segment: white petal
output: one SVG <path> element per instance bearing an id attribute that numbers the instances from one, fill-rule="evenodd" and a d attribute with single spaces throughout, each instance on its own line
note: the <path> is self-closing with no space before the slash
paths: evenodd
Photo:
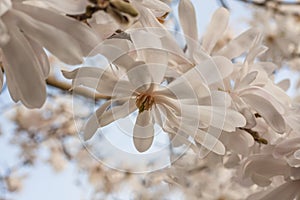
<path id="1" fill-rule="evenodd" d="M 220 155 L 224 155 L 225 153 L 225 148 L 223 144 L 215 137 L 210 134 L 209 132 L 207 133 L 201 130 L 198 130 L 197 134 L 195 135 L 194 139 L 204 147 L 209 150 L 213 151 L 215 153 Z"/>
<path id="2" fill-rule="evenodd" d="M 4 46 L 9 41 L 10 37 L 8 33 L 7 27 L 6 26 L 3 22 L 1 18 L 0 20 L 0 47 Z"/>
<path id="3" fill-rule="evenodd" d="M 85 24 L 81 23 L 76 20 L 69 17 L 58 14 L 49 10 L 28 5 L 20 4 L 15 2 L 14 5 L 19 10 L 21 10 L 35 19 L 38 19 L 39 21 L 52 26 L 59 30 L 69 34 L 72 38 L 76 39 L 76 42 L 80 44 L 80 48 L 85 56 L 89 54 L 93 48 L 101 42 L 101 39 Z M 64 42 L 62 43 L 66 45 L 71 45 Z M 70 51 L 72 47 L 69 46 Z"/>
<path id="4" fill-rule="evenodd" d="M 197 45 L 198 36 L 196 16 L 195 10 L 193 4 L 189 1 L 191 0 L 180 0 L 178 10 L 179 17 L 181 26 L 183 30 L 186 41 L 187 42 L 188 52 L 193 53 Z"/>
<path id="5" fill-rule="evenodd" d="M 270 102 L 276 109 L 280 114 L 284 114 L 285 112 L 285 107 L 277 98 L 281 96 L 274 95 L 274 93 L 271 89 L 259 87 L 257 86 L 251 86 L 246 89 L 244 89 L 241 93 L 240 91 L 240 96 L 242 96 L 246 94 L 254 94 L 261 97 L 262 98 Z"/>
<path id="6" fill-rule="evenodd" d="M 26 35 L 38 43 L 43 46 L 60 59 L 68 64 L 77 64 L 82 62 L 82 57 L 83 55 L 80 47 L 76 40 L 66 33 L 44 23 L 42 23 L 21 12 L 14 10 L 14 16 L 19 18 L 18 27 L 23 30 Z"/>
<path id="7" fill-rule="evenodd" d="M 224 57 L 218 56 L 214 57 L 210 58 L 212 59 L 206 59 L 208 60 L 198 63 L 198 66 L 197 64 L 196 68 L 199 72 L 204 82 L 208 84 L 209 85 L 214 83 L 223 81 L 223 79 L 229 76 L 233 71 L 233 65 L 231 62 L 231 61 Z"/>
<path id="8" fill-rule="evenodd" d="M 121 118 L 123 118 L 127 116 L 133 112 L 137 109 L 135 102 L 135 99 L 129 99 L 124 103 L 120 105 L 116 106 L 114 106 L 110 109 L 105 112 L 100 116 L 98 114 L 98 118 L 100 122 L 101 127 L 105 126 Z"/>
<path id="9" fill-rule="evenodd" d="M 202 105 L 207 105 L 218 106 L 229 107 L 231 105 L 232 101 L 231 97 L 228 93 L 221 91 L 212 90 L 211 92 L 210 90 L 210 96 L 204 97 L 199 100 L 199 103 Z"/>
<path id="10" fill-rule="evenodd" d="M 284 133 L 286 127 L 285 122 L 282 116 L 281 115 L 275 108 L 267 99 L 263 98 L 262 97 L 255 94 L 252 94 L 248 93 L 250 94 L 245 94 L 241 96 L 245 102 L 249 105 L 261 115 L 270 126 L 272 129 L 279 133 Z"/>
<path id="11" fill-rule="evenodd" d="M 50 72 L 50 66 L 49 62 L 48 57 L 42 47 L 37 43 L 33 40 L 27 37 L 28 41 L 30 44 L 40 64 L 41 69 L 41 73 L 43 74 L 45 78 L 48 77 L 48 76 Z"/>
<path id="12" fill-rule="evenodd" d="M 115 101 L 110 100 L 106 102 L 99 108 L 96 111 L 88 120 L 84 128 L 84 140 L 87 140 L 91 138 L 95 133 L 98 128 L 103 127 L 123 117 L 126 117 L 136 109 L 135 104 L 135 102 L 131 100 L 127 101 L 121 105 L 112 107 L 111 109 L 107 110 L 111 105 L 117 101 Z"/>
<path id="13" fill-rule="evenodd" d="M 146 0 L 136 0 L 144 6 L 152 10 L 159 11 L 167 12 L 171 12 L 172 9 L 165 3 L 159 0 L 150 0 L 152 1 Z"/>
<path id="14" fill-rule="evenodd" d="M 74 89 L 75 88 L 82 85 L 91 89 L 96 90 L 101 94 L 109 96 L 119 95 L 124 97 L 126 95 L 130 95 L 132 91 L 132 88 L 128 81 L 120 80 L 119 81 L 115 75 L 107 70 L 104 70 L 100 68 L 92 67 L 83 67 L 74 70 L 70 72 L 64 71 L 62 71 L 63 75 L 67 78 L 69 79 L 73 79 L 72 85 Z"/>
<path id="15" fill-rule="evenodd" d="M 65 13 L 66 14 L 71 14 L 73 15 L 85 13 L 86 8 L 88 4 L 89 3 L 85 0 L 54 0 L 47 0 L 47 3 L 54 8 Z"/>
<path id="16" fill-rule="evenodd" d="M 203 37 L 202 41 L 202 45 L 205 50 L 210 54 L 218 40 L 221 38 L 225 31 L 227 27 L 229 19 L 229 13 L 226 9 L 222 8 L 219 8 L 213 15 L 210 23 Z"/>
<path id="17" fill-rule="evenodd" d="M 219 107 L 213 106 L 215 107 L 209 106 L 198 106 L 199 111 L 200 115 L 200 121 L 208 126 L 212 126 L 218 128 L 222 130 L 228 131 L 230 132 L 235 131 L 236 127 L 243 127 L 246 123 L 246 121 L 243 115 L 242 116 L 239 112 L 223 107 Z"/>
<path id="18" fill-rule="evenodd" d="M 300 137 L 295 138 L 287 139 L 277 144 L 275 148 L 273 153 L 274 157 L 278 158 L 281 157 L 286 156 L 290 154 L 294 151 L 298 149 L 300 149 Z"/>
<path id="19" fill-rule="evenodd" d="M 228 59 L 232 59 L 238 57 L 248 50 L 250 47 L 251 43 L 257 35 L 258 34 L 258 30 L 251 28 L 232 40 L 227 44 L 220 50 L 217 53 L 217 55 L 219 55 L 227 57 Z"/>
<path id="20" fill-rule="evenodd" d="M 5 13 L 10 9 L 11 9 L 12 5 L 12 4 L 11 0 L 1 0 L 0 5 L 0 16 L 1 16 Z"/>
<path id="21" fill-rule="evenodd" d="M 201 81 L 201 76 L 199 72 L 196 68 L 192 68 L 192 69 L 188 71 L 176 79 L 166 86 L 166 88 L 156 93 L 161 93 L 162 95 L 166 95 L 171 98 L 182 99 L 191 99 L 191 98 L 195 99 L 209 96 L 211 94 L 207 85 Z M 176 95 L 176 97 L 173 96 Z"/>
<path id="22" fill-rule="evenodd" d="M 99 127 L 100 129 L 99 119 L 98 121 L 99 116 L 101 116 L 111 104 L 113 102 L 110 100 L 101 105 L 101 107 L 97 109 L 95 113 L 89 118 L 84 127 L 84 131 L 83 136 L 84 141 L 89 140 L 96 132 Z"/>
<path id="23" fill-rule="evenodd" d="M 42 106 L 45 101 L 46 97 L 46 86 L 44 78 L 41 73 L 41 68 L 37 59 L 30 45 L 22 33 L 20 33 L 18 27 L 9 27 L 10 31 L 11 37 L 10 41 L 3 48 L 2 46 L 3 55 L 5 58 L 4 65 L 4 69 L 6 74 L 8 87 L 11 94 L 15 101 L 21 100 L 24 105 L 29 108 L 38 108 Z"/>
<path id="24" fill-rule="evenodd" d="M 239 89 L 247 87 L 256 79 L 258 73 L 257 71 L 253 71 L 249 73 L 244 77 L 243 78 L 236 89 Z"/>
<path id="25" fill-rule="evenodd" d="M 151 111 L 148 111 L 146 110 L 141 113 L 139 113 L 137 118 L 136 121 L 133 132 L 133 139 L 135 147 L 139 152 L 144 152 L 148 150 L 151 146 L 153 142 L 154 134 L 154 125 L 152 119 Z"/>

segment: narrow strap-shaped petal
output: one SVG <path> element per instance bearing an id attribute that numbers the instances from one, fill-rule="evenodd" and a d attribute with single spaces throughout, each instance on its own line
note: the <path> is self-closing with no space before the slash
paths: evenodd
<path id="1" fill-rule="evenodd" d="M 133 133 L 133 140 L 135 148 L 140 152 L 144 152 L 148 150 L 151 146 L 153 142 L 154 136 L 154 126 L 152 118 L 151 111 L 146 110 L 138 114 L 134 128 Z"/>
<path id="2" fill-rule="evenodd" d="M 59 30 L 69 34 L 71 36 L 76 39 L 77 43 L 80 43 L 80 48 L 85 56 L 87 56 L 95 46 L 96 46 L 101 42 L 101 38 L 96 35 L 88 26 L 73 19 L 69 17 L 58 14 L 49 10 L 38 7 L 22 4 L 18 3 L 14 3 L 14 7 L 24 12 L 29 15 L 33 18 L 38 19 L 39 21 L 52 26 Z M 63 44 L 67 44 L 65 41 Z M 73 48 L 69 46 L 69 49 Z"/>
<path id="3" fill-rule="evenodd" d="M 48 77 L 50 70 L 50 64 L 48 58 L 48 57 L 42 47 L 36 42 L 30 38 L 28 37 L 26 37 L 32 48 L 40 64 L 41 70 L 41 72 L 44 76 L 46 78 Z"/>
<path id="4" fill-rule="evenodd" d="M 7 27 L 6 26 L 3 22 L 1 18 L 0 20 L 0 47 L 4 46 L 9 41 L 10 37 L 8 33 Z"/>
<path id="5" fill-rule="evenodd" d="M 239 83 L 237 85 L 236 89 L 241 89 L 249 86 L 256 78 L 258 74 L 258 71 L 253 71 L 249 73 L 244 77 L 243 77 Z"/>
<path id="6" fill-rule="evenodd" d="M 225 153 L 225 147 L 222 142 L 221 142 L 215 137 L 209 133 L 207 133 L 199 129 L 196 135 L 195 136 L 195 141 L 196 141 L 201 144 L 201 145 L 207 149 L 212 151 L 217 154 L 222 155 L 226 154 Z"/>
<path id="7" fill-rule="evenodd" d="M 43 46 L 60 59 L 68 64 L 78 64 L 82 62 L 82 57 L 83 55 L 80 47 L 77 41 L 73 37 L 66 33 L 54 27 L 41 22 L 29 16 L 24 13 L 14 10 L 13 15 L 13 17 L 17 17 L 19 19 L 18 23 L 18 27 L 23 30 L 26 35 L 38 43 Z"/>
<path id="8" fill-rule="evenodd" d="M 268 90 L 267 89 L 255 86 L 252 86 L 245 89 L 240 92 L 240 96 L 242 96 L 246 94 L 254 94 L 263 98 L 272 104 L 280 114 L 284 114 L 285 112 L 285 106 L 275 97 L 279 97 L 277 95 L 273 95 L 274 93 L 274 91 L 272 89 Z M 272 91 L 272 93 L 268 92 L 271 91 Z"/>
<path id="9" fill-rule="evenodd" d="M 24 105 L 29 108 L 38 108 L 42 106 L 45 101 L 46 97 L 46 86 L 45 82 L 44 77 L 41 73 L 41 69 L 40 64 L 33 51 L 29 43 L 24 36 L 17 27 L 9 27 L 11 38 L 9 42 L 2 49 L 4 58 L 5 56 L 4 69 L 6 74 L 8 87 L 10 92 L 15 101 L 21 100 Z"/>
<path id="10" fill-rule="evenodd" d="M 122 80 L 118 80 L 116 76 L 111 72 L 107 70 L 104 70 L 100 68 L 92 67 L 82 67 L 69 72 L 65 71 L 61 71 L 66 78 L 74 80 L 72 82 L 72 87 L 75 88 L 79 86 L 84 86 L 89 88 L 93 90 L 95 90 L 101 94 L 109 96 L 119 95 L 124 97 L 124 95 L 130 96 L 133 90 L 131 84 L 127 81 Z"/>
<path id="11" fill-rule="evenodd" d="M 219 55 L 227 57 L 228 59 L 232 59 L 238 57 L 248 50 L 250 48 L 251 44 L 251 43 L 258 34 L 258 30 L 254 28 L 251 28 L 232 40 L 216 53 L 216 55 Z"/>
<path id="12" fill-rule="evenodd" d="M 198 106 L 199 111 L 200 115 L 200 121 L 205 124 L 209 126 L 212 126 L 220 129 L 223 130 L 231 132 L 236 130 L 235 129 L 238 127 L 242 127 L 246 125 L 246 121 L 243 115 L 238 112 L 224 107 L 208 106 Z"/>
<path id="13" fill-rule="evenodd" d="M 221 38 L 225 31 L 227 27 L 229 19 L 229 12 L 224 8 L 219 8 L 213 15 L 211 19 L 210 23 L 203 37 L 202 41 L 202 45 L 205 50 L 210 54 L 218 40 Z"/>
<path id="14" fill-rule="evenodd" d="M 101 107 L 97 109 L 95 113 L 88 119 L 84 127 L 83 138 L 85 141 L 90 139 L 96 132 L 99 127 L 100 129 L 99 119 L 98 121 L 99 116 L 101 116 L 111 104 L 112 102 L 112 100 L 110 100 L 101 105 Z"/>
<path id="15" fill-rule="evenodd" d="M 232 62 L 228 59 L 224 57 L 220 56 L 216 56 L 201 62 L 201 60 L 196 67 L 197 70 L 201 77 L 202 77 L 203 81 L 209 85 L 218 82 L 222 81 L 227 77 L 233 72 L 233 66 Z"/>
<path id="16" fill-rule="evenodd" d="M 244 101 L 260 114 L 273 130 L 279 133 L 284 133 L 286 126 L 285 122 L 282 116 L 270 102 L 266 99 L 261 96 L 254 94 L 249 93 L 247 94 L 242 95 L 243 101 Z"/>
<path id="17" fill-rule="evenodd" d="M 98 128 L 104 127 L 105 126 L 119 119 L 127 116 L 135 110 L 136 110 L 135 103 L 135 101 L 133 100 L 126 101 L 122 104 L 117 106 L 113 106 L 112 108 L 108 109 L 111 105 L 117 101 L 118 100 L 110 100 L 106 102 L 99 108 L 96 111 L 88 120 L 84 128 L 84 140 L 88 140 L 89 139 L 94 135 Z"/>
<path id="18" fill-rule="evenodd" d="M 150 0 L 152 1 L 146 0 L 135 0 L 140 3 L 144 6 L 152 10 L 159 11 L 167 12 L 171 12 L 172 9 L 165 3 L 159 0 Z"/>
<path id="19" fill-rule="evenodd" d="M 46 3 L 50 5 L 52 7 L 66 14 L 73 14 L 71 15 L 81 14 L 85 13 L 86 9 L 86 8 L 88 4 L 87 0 L 47 0 Z"/>
<path id="20" fill-rule="evenodd" d="M 190 53 L 193 53 L 197 45 L 198 36 L 197 23 L 195 9 L 193 5 L 190 0 L 180 0 L 178 10 L 179 17 L 181 26 L 183 30 L 187 45 L 189 54 Z"/>

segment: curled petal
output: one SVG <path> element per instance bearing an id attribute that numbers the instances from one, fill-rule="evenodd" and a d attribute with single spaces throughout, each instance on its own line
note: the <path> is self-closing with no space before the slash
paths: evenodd
<path id="1" fill-rule="evenodd" d="M 279 133 L 284 133 L 286 127 L 285 122 L 282 116 L 268 100 L 258 95 L 248 93 L 250 94 L 245 94 L 241 96 L 245 102 L 249 105 L 261 115 L 270 126 L 272 129 Z"/>

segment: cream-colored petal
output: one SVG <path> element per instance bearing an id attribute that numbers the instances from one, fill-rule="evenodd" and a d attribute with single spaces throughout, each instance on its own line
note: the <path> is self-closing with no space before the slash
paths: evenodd
<path id="1" fill-rule="evenodd" d="M 58 30 L 63 31 L 76 40 L 76 42 L 80 44 L 80 49 L 83 53 L 84 56 L 86 56 L 90 53 L 92 49 L 98 45 L 102 40 L 88 26 L 83 23 L 81 23 L 76 20 L 66 16 L 51 11 L 43 8 L 17 3 L 14 2 L 14 7 L 24 12 L 29 15 L 33 18 L 38 20 L 43 23 L 47 24 L 54 27 Z M 66 42 L 61 42 L 66 45 L 70 51 L 72 47 Z"/>
<path id="2" fill-rule="evenodd" d="M 199 129 L 197 133 L 194 138 L 195 140 L 208 150 L 212 151 L 217 154 L 222 155 L 226 154 L 225 153 L 225 148 L 222 142 L 221 142 L 215 137 L 208 132 L 208 133 L 205 132 Z"/>
<path id="3" fill-rule="evenodd" d="M 219 55 L 227 57 L 228 59 L 232 59 L 238 57 L 248 50 L 251 44 L 251 43 L 257 35 L 258 34 L 258 30 L 254 28 L 251 28 L 232 40 L 216 53 L 216 55 Z"/>
<path id="4" fill-rule="evenodd" d="M 21 100 L 24 105 L 29 108 L 37 108 L 41 107 L 44 103 L 46 99 L 46 86 L 45 81 L 40 69 L 41 69 L 40 64 L 33 51 L 29 43 L 24 36 L 17 27 L 12 26 L 9 27 L 11 38 L 9 42 L 2 49 L 3 55 L 5 58 L 4 66 L 4 70 L 6 74 L 8 87 L 15 101 Z"/>
<path id="5" fill-rule="evenodd" d="M 284 133 L 285 131 L 286 125 L 284 120 L 282 116 L 270 102 L 266 99 L 258 95 L 248 93 L 250 94 L 246 94 L 242 95 L 243 101 L 244 101 L 260 114 L 273 130 L 279 133 Z"/>
<path id="6" fill-rule="evenodd" d="M 226 9 L 222 7 L 215 11 L 215 12 L 212 17 L 209 25 L 202 39 L 202 45 L 205 50 L 210 54 L 218 40 L 221 38 L 225 31 L 227 27 L 229 19 L 229 13 Z"/>
<path id="7" fill-rule="evenodd" d="M 197 23 L 195 9 L 193 5 L 190 0 L 180 0 L 178 10 L 179 18 L 181 26 L 182 27 L 185 38 L 187 45 L 188 51 L 191 55 L 194 51 L 194 50 L 198 45 L 198 36 Z"/>
<path id="8" fill-rule="evenodd" d="M 101 105 L 101 107 L 97 109 L 95 113 L 88 119 L 84 127 L 83 137 L 84 141 L 89 140 L 96 132 L 99 127 L 100 129 L 99 119 L 98 119 L 106 110 L 111 104 L 113 102 L 110 100 Z"/>
<path id="9" fill-rule="evenodd" d="M 24 13 L 14 10 L 12 17 L 16 17 L 19 19 L 18 23 L 18 27 L 23 30 L 25 34 L 40 45 L 43 46 L 60 59 L 68 64 L 78 64 L 82 62 L 82 58 L 83 54 L 79 44 L 73 37 L 66 33 L 54 27 L 41 22 L 29 16 Z"/>
<path id="10" fill-rule="evenodd" d="M 195 68 L 197 69 L 202 79 L 205 83 L 209 85 L 218 82 L 222 82 L 224 78 L 228 77 L 233 71 L 233 66 L 232 62 L 228 59 L 224 57 L 218 56 L 216 56 L 201 62 L 201 60 Z"/>
<path id="11" fill-rule="evenodd" d="M 140 152 L 144 152 L 148 150 L 151 146 L 153 142 L 154 136 L 154 125 L 152 119 L 151 111 L 146 110 L 141 113 L 138 114 L 134 128 L 133 133 L 133 140 L 135 148 Z"/>

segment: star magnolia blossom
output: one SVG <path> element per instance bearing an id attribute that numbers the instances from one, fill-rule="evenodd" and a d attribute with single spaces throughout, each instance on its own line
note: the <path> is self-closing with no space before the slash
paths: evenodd
<path id="1" fill-rule="evenodd" d="M 82 61 L 82 57 L 88 53 L 99 41 L 98 37 L 92 33 L 88 27 L 70 18 L 49 10 L 26 4 L 26 1 L 8 0 L 0 1 L 0 46 L 1 60 L 6 74 L 8 87 L 11 95 L 14 101 L 21 101 L 27 108 L 36 108 L 42 106 L 46 98 L 46 92 L 45 79 L 48 75 L 50 69 L 47 56 L 42 47 L 44 47 L 64 62 L 70 64 L 78 64 Z M 53 3 L 54 1 L 48 1 Z"/>

